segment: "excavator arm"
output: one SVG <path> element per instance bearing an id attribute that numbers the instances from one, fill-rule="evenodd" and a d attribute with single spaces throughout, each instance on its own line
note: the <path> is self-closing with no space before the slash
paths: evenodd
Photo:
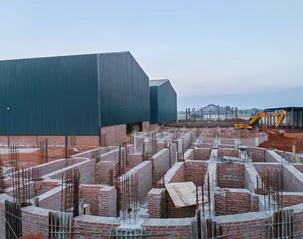
<path id="1" fill-rule="evenodd" d="M 276 120 L 275 128 L 278 128 L 279 126 L 283 121 L 286 115 L 286 112 L 284 111 L 280 111 L 282 112 L 277 113 L 276 118 L 277 116 L 277 122 Z"/>
<path id="2" fill-rule="evenodd" d="M 286 115 L 286 113 L 285 111 L 277 112 L 264 112 L 262 111 L 255 114 L 255 115 L 250 118 L 248 123 L 240 123 L 234 124 L 234 128 L 237 129 L 252 129 L 253 127 L 258 121 L 259 120 L 267 116 L 273 116 L 277 118 L 276 122 L 274 126 L 276 128 L 280 127 L 279 126 L 283 121 Z"/>

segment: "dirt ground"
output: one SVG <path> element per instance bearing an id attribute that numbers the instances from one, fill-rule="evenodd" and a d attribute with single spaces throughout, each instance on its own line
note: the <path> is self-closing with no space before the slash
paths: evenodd
<path id="1" fill-rule="evenodd" d="M 296 147 L 296 152 L 299 153 L 303 152 L 303 133 L 285 133 L 281 134 L 277 131 L 269 131 L 268 134 L 268 141 L 264 142 L 260 145 L 260 147 L 269 148 L 273 148 L 277 149 L 291 152 L 294 144 Z"/>

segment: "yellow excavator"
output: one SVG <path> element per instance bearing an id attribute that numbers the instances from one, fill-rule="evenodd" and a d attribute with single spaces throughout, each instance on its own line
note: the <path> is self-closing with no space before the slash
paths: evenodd
<path id="1" fill-rule="evenodd" d="M 264 111 L 256 113 L 254 116 L 253 116 L 250 118 L 248 123 L 238 123 L 234 124 L 234 128 L 237 129 L 252 129 L 253 127 L 258 121 L 259 120 L 265 117 L 272 117 L 276 118 L 274 125 L 271 125 L 275 128 L 278 128 L 279 126 L 283 121 L 286 115 L 286 113 L 285 111 L 275 112 L 262 112 Z"/>

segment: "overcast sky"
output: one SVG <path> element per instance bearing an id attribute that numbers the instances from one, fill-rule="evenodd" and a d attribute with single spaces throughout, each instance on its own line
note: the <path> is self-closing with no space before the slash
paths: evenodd
<path id="1" fill-rule="evenodd" d="M 130 51 L 151 79 L 164 78 L 170 79 L 178 94 L 178 108 L 193 107 L 200 107 L 211 103 L 243 107 L 271 107 L 285 105 L 303 106 L 302 96 L 303 86 L 303 0 L 256 0 L 252 1 L 234 0 L 211 0 L 207 1 L 173 0 L 132 1 L 132 0 L 111 1 L 95 0 L 83 1 L 75 0 L 28 0 L 0 1 L 0 59 L 104 52 L 119 51 Z"/>

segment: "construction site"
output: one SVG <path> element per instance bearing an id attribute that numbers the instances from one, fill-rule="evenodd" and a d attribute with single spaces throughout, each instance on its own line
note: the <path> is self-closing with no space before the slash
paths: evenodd
<path id="1" fill-rule="evenodd" d="M 186 119 L 177 120 L 177 95 L 169 79 L 150 80 L 133 56 L 128 52 L 64 56 L 0 61 L 0 239 L 33 238 L 87 239 L 94 238 L 120 238 L 239 239 L 243 238 L 252 239 L 303 238 L 303 159 L 302 108 L 285 108 L 265 109 L 246 119 L 239 117 L 237 107 L 220 107 L 212 105 L 196 110 L 186 109 Z"/>

